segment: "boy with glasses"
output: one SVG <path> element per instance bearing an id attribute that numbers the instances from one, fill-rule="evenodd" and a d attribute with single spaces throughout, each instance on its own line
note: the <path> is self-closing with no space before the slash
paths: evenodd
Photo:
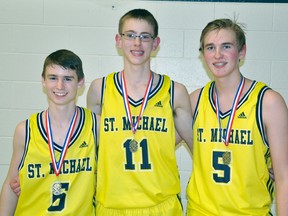
<path id="1" fill-rule="evenodd" d="M 158 35 L 158 23 L 149 11 L 142 9 L 135 9 L 128 12 L 120 19 L 118 33 L 115 38 L 117 47 L 123 50 L 124 67 L 122 71 L 113 73 L 104 78 L 94 80 L 91 84 L 87 97 L 87 107 L 97 114 L 101 114 L 99 149 L 98 156 L 97 191 L 96 197 L 97 201 L 96 215 L 137 215 L 174 216 L 183 214 L 180 198 L 180 182 L 175 153 L 176 133 L 175 128 L 191 148 L 192 139 L 191 110 L 188 93 L 184 86 L 171 80 L 168 76 L 155 73 L 151 70 L 150 61 L 151 53 L 156 50 L 160 42 Z"/>

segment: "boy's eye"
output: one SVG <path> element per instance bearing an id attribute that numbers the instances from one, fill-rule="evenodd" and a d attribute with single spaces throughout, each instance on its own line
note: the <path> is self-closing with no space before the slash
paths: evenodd
<path id="1" fill-rule="evenodd" d="M 224 49 L 228 49 L 232 47 L 229 45 L 224 45 L 223 47 Z"/>
<path id="2" fill-rule="evenodd" d="M 65 76 L 64 81 L 68 82 L 72 81 L 72 77 L 66 77 Z"/>
<path id="3" fill-rule="evenodd" d="M 151 38 L 150 34 L 142 34 L 141 33 L 140 38 L 146 40 Z"/>
<path id="4" fill-rule="evenodd" d="M 139 38 L 141 41 L 145 42 L 149 42 L 153 40 L 154 38 L 151 34 L 147 33 L 143 33 L 139 35 L 135 34 L 137 33 L 129 32 L 124 32 L 126 33 L 122 33 L 121 36 L 122 36 L 126 39 L 128 40 L 132 40 L 130 41 L 137 39 L 135 38 Z"/>
<path id="5" fill-rule="evenodd" d="M 136 38 L 136 34 L 132 33 L 126 33 L 125 36 L 130 39 L 135 39 Z"/>
<path id="6" fill-rule="evenodd" d="M 206 49 L 210 51 L 215 49 L 214 48 L 213 46 L 212 46 L 207 46 Z"/>

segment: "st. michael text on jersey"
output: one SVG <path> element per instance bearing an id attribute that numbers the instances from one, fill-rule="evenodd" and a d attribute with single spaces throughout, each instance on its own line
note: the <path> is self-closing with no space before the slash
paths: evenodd
<path id="1" fill-rule="evenodd" d="M 217 142 L 222 143 L 222 137 L 225 137 L 226 135 L 226 129 L 216 128 L 210 128 L 212 129 L 208 130 L 208 137 L 207 135 L 207 134 L 204 130 L 204 128 L 198 128 L 197 131 L 197 141 L 200 142 L 204 142 L 202 143 L 210 142 L 212 143 Z M 230 133 L 229 143 L 232 144 L 251 145 L 253 145 L 254 142 L 252 138 L 252 134 L 251 130 L 247 130 L 243 129 L 239 130 L 240 129 L 232 129 Z M 207 141 L 207 136 L 208 138 L 208 140 Z"/>
<path id="2" fill-rule="evenodd" d="M 90 158 L 88 156 L 87 158 L 83 158 L 75 159 L 64 160 L 63 164 L 61 168 L 60 174 L 70 174 L 82 172 L 90 172 L 92 171 L 92 167 L 90 162 Z M 47 166 L 45 163 L 45 165 L 40 163 L 34 164 L 30 163 L 27 167 L 28 174 L 28 178 L 41 178 L 45 177 L 45 175 L 42 170 L 44 167 L 42 166 Z M 53 175 L 55 174 L 52 163 L 50 163 L 48 164 L 49 168 L 49 175 Z"/>
<path id="3" fill-rule="evenodd" d="M 160 132 L 167 132 L 168 130 L 166 126 L 166 118 L 162 118 L 147 116 L 142 116 L 138 125 L 137 130 L 155 131 Z M 116 119 L 115 117 L 108 117 L 104 118 L 104 130 L 105 132 L 114 131 L 118 131 Z M 122 117 L 121 122 L 121 129 L 124 131 L 128 130 L 131 131 L 131 126 L 128 118 L 126 117 Z M 137 120 L 138 116 L 133 116 L 132 119 L 134 125 Z"/>

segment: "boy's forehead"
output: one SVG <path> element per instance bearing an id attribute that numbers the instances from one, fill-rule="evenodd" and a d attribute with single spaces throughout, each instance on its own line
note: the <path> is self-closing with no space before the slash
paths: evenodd
<path id="1" fill-rule="evenodd" d="M 213 30 L 209 32 L 205 35 L 204 42 L 205 44 L 210 43 L 214 43 L 218 42 L 225 43 L 234 43 L 236 40 L 236 36 L 235 32 L 230 29 L 216 29 L 218 30 Z"/>
<path id="2" fill-rule="evenodd" d="M 142 19 L 128 18 L 130 19 L 125 20 L 125 22 L 123 24 L 123 32 L 131 31 L 141 33 L 141 32 L 145 32 L 153 34 L 153 29 L 152 25 L 147 22 L 146 20 Z"/>
<path id="3" fill-rule="evenodd" d="M 59 75 L 72 76 L 76 76 L 76 71 L 71 69 L 65 68 L 64 67 L 60 65 L 52 64 L 53 65 L 48 65 L 45 70 L 47 76 L 48 75 Z"/>

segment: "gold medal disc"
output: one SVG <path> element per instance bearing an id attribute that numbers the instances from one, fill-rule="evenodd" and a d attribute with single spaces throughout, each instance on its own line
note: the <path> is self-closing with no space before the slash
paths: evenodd
<path id="1" fill-rule="evenodd" d="M 131 152 L 136 152 L 138 149 L 138 145 L 137 141 L 133 139 L 134 140 L 131 140 L 129 144 L 129 148 Z"/>
<path id="2" fill-rule="evenodd" d="M 62 187 L 61 183 L 57 182 L 56 181 L 53 185 L 52 190 L 53 188 L 53 194 L 56 195 L 60 195 L 62 191 Z"/>
<path id="3" fill-rule="evenodd" d="M 224 152 L 222 156 L 223 160 L 223 163 L 227 165 L 229 165 L 231 162 L 231 153 L 227 151 L 225 152 Z"/>

